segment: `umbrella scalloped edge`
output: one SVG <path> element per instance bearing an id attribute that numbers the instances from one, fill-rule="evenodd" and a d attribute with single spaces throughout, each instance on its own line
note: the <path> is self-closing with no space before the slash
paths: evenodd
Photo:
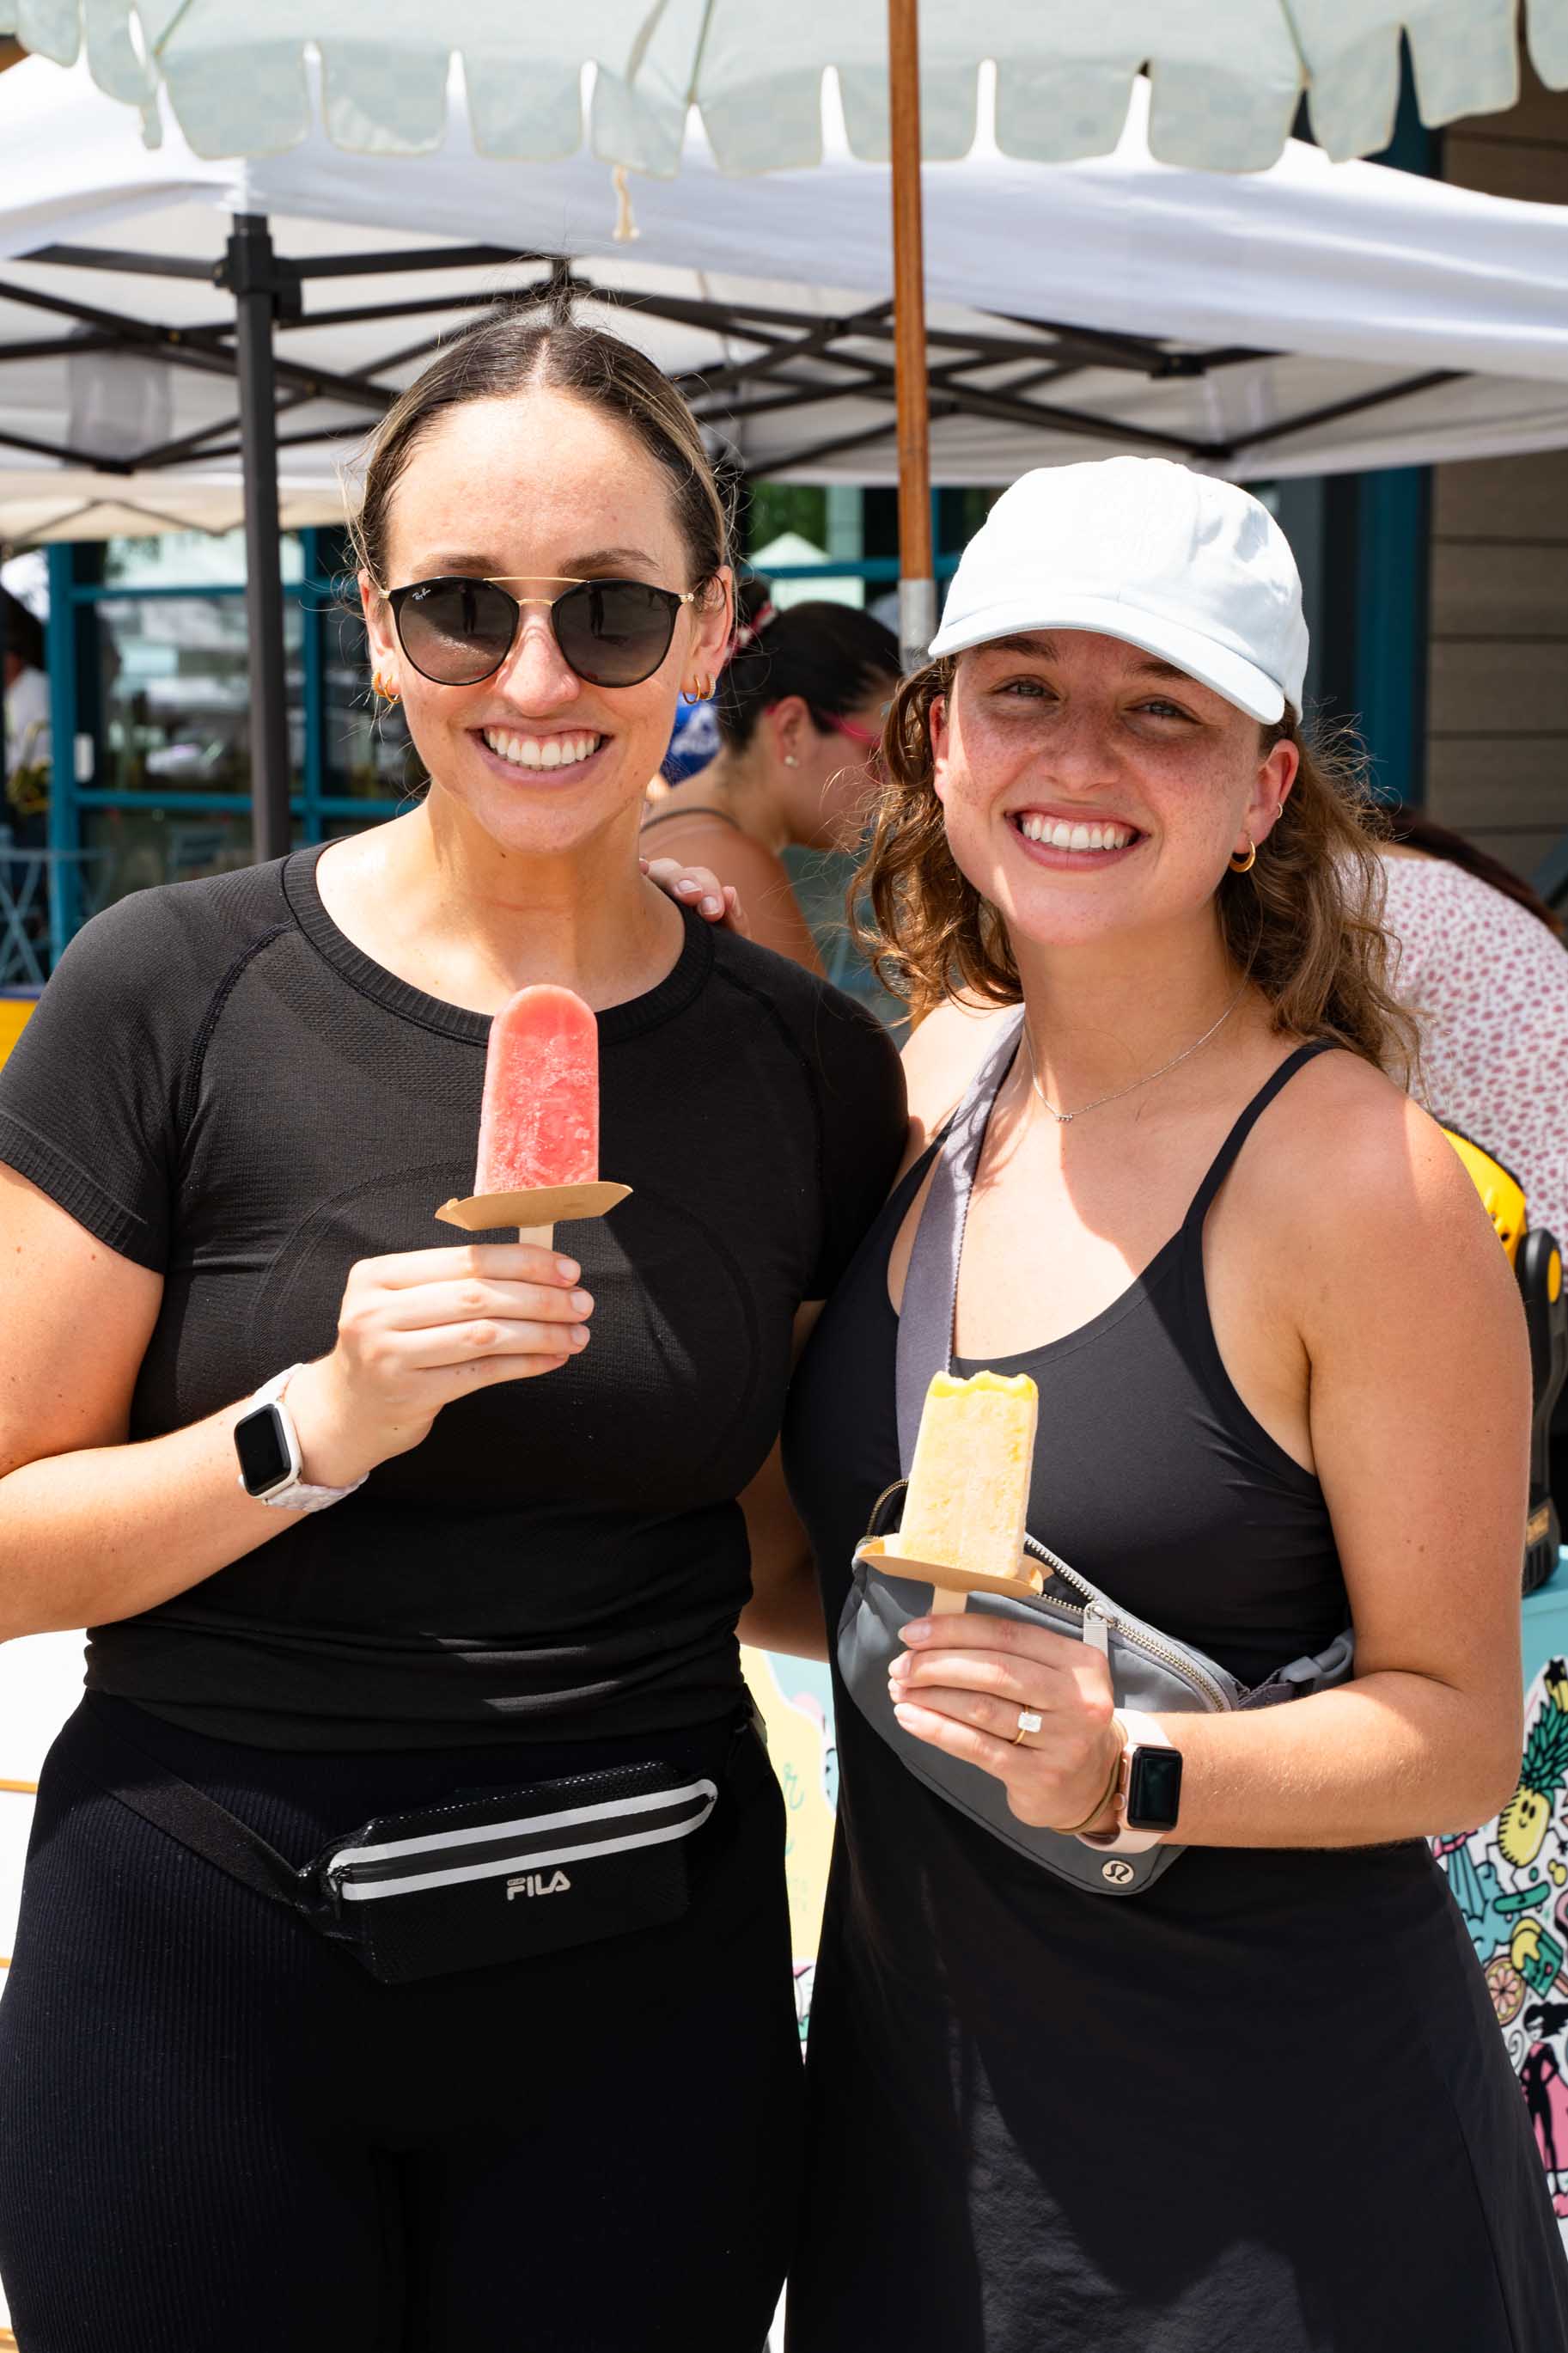
<path id="1" fill-rule="evenodd" d="M 1152 0 L 1146 33 L 1122 24 L 1114 53 L 1097 55 L 1081 27 L 1070 58 L 1030 38 L 1026 15 L 992 78 L 965 48 L 963 11 L 928 26 L 922 91 L 922 142 L 928 161 L 957 160 L 989 136 L 1012 159 L 1060 164 L 1110 153 L 1121 138 L 1141 58 L 1150 59 L 1149 151 L 1159 163 L 1245 174 L 1271 166 L 1289 137 L 1305 75 L 1315 139 L 1334 160 L 1377 153 L 1389 141 L 1398 100 L 1401 26 L 1408 33 L 1421 115 L 1430 125 L 1507 108 L 1519 93 L 1514 0 L 1215 0 L 1206 43 L 1173 53 Z M 695 100 L 721 169 L 738 175 L 811 166 L 822 160 L 826 76 L 833 74 L 849 153 L 870 164 L 888 159 L 885 23 L 879 5 L 861 17 L 847 0 L 843 57 L 826 67 L 782 26 L 760 59 L 753 37 L 742 59 L 700 11 L 700 47 L 638 0 L 626 0 L 630 49 L 615 62 L 600 58 L 584 110 L 585 52 L 542 54 L 535 18 L 515 42 L 497 42 L 493 19 L 482 47 L 462 54 L 475 148 L 493 160 L 552 162 L 589 143 L 604 162 L 662 177 L 678 170 L 690 100 Z M 330 142 L 348 153 L 395 157 L 430 152 L 447 136 L 450 40 L 424 9 L 401 27 L 394 6 L 373 37 L 347 12 L 333 29 L 334 0 L 322 0 L 320 49 L 293 33 L 270 37 L 248 4 L 226 23 L 223 0 L 191 17 L 174 10 L 168 48 L 149 58 L 142 37 L 172 5 L 168 0 L 0 0 L 0 26 L 38 54 L 69 65 L 85 41 L 91 75 L 109 94 L 141 110 L 149 143 L 160 138 L 158 82 L 191 149 L 207 158 L 280 153 L 305 139 L 318 116 Z M 1568 87 L 1568 0 L 1528 0 L 1528 43 L 1537 71 L 1552 88 Z"/>

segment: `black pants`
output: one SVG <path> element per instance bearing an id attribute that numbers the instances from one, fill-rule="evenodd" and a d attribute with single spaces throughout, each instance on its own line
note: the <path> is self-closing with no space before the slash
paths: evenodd
<path id="1" fill-rule="evenodd" d="M 24 2353 L 759 2353 L 777 2299 L 794 2223 L 800 2075 L 782 1866 L 783 1804 L 761 1748 L 747 1742 L 706 1828 L 696 1898 L 680 1922 L 540 1960 L 385 1988 L 303 1926 L 143 1822 L 86 1778 L 79 1715 L 65 1726 L 43 1769 L 10 1980 L 0 2006 L 0 2274 Z M 712 1772 L 731 1745 L 727 1725 L 615 1745 L 369 1756 L 277 1754 L 178 1732 L 117 1701 L 88 1699 L 299 1862 L 375 1813 L 541 1778 L 636 1750 Z"/>

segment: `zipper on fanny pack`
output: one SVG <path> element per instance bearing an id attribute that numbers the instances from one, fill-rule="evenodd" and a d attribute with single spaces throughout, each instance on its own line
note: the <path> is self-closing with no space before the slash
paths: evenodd
<path id="1" fill-rule="evenodd" d="M 1025 1549 L 1051 1569 L 1054 1575 L 1085 1595 L 1082 1604 L 1048 1596 L 1048 1605 L 1086 1622 L 1092 1612 L 1125 1642 L 1168 1667 L 1194 1688 L 1215 1712 L 1232 1712 L 1235 1704 L 1213 1677 L 1184 1654 L 1139 1626 L 1128 1622 L 1096 1588 L 1039 1540 L 1026 1533 Z M 877 1499 L 869 1516 L 869 1529 L 875 1534 L 885 1505 L 909 1482 L 901 1479 L 889 1484 Z M 896 1575 L 896 1560 L 887 1565 Z"/>
<path id="2" fill-rule="evenodd" d="M 1137 1624 L 1130 1623 L 1090 1584 L 1040 1541 L 1026 1534 L 1026 1550 L 1050 1568 L 1055 1576 L 1086 1595 L 1082 1605 L 1051 1596 L 1052 1607 L 1061 1608 L 1085 1621 L 1085 1640 L 1089 1639 L 1087 1627 L 1090 1618 L 1098 1620 L 1126 1643 L 1162 1662 L 1199 1691 L 1215 1712 L 1229 1712 L 1233 1704 L 1220 1685 L 1196 1662 Z"/>

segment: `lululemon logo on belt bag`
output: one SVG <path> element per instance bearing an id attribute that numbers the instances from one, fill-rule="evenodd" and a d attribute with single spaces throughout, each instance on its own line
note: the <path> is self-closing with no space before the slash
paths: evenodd
<path id="1" fill-rule="evenodd" d="M 506 1880 L 506 1894 L 509 1902 L 520 1894 L 529 1897 L 546 1896 L 570 1891 L 572 1883 L 563 1871 L 558 1869 L 547 1879 L 539 1873 L 531 1873 Z"/>
<path id="2" fill-rule="evenodd" d="M 1106 1862 L 1102 1866 L 1102 1877 L 1110 1884 L 1121 1886 L 1128 1884 L 1134 1877 L 1133 1867 L 1124 1860 L 1113 1859 Z"/>

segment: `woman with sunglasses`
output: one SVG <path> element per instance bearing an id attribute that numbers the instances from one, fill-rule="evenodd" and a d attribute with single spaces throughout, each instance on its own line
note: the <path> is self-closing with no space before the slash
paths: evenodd
<path id="1" fill-rule="evenodd" d="M 766 603 L 742 622 L 715 690 L 721 748 L 707 766 L 656 800 L 644 821 L 645 849 L 705 866 L 739 893 L 752 938 L 820 974 L 822 959 L 779 852 L 787 847 L 844 851 L 858 844 L 875 787 L 874 766 L 885 710 L 898 680 L 898 644 L 885 626 L 855 608 L 816 600 L 778 611 Z M 689 897 L 691 883 L 676 887 Z"/>
<path id="2" fill-rule="evenodd" d="M 773 2312 L 792 2229 L 800 2073 L 783 1880 L 781 1799 L 745 1712 L 735 1636 L 786 1637 L 802 1562 L 771 1459 L 797 1332 L 846 1264 L 896 1165 L 904 1123 L 898 1060 L 876 1021 L 809 975 L 674 904 L 638 872 L 643 790 L 668 740 L 678 691 L 705 692 L 731 631 L 725 520 L 690 411 L 647 360 L 606 334 L 527 312 L 499 316 L 448 345 L 376 435 L 358 524 L 362 596 L 379 692 L 402 701 L 430 783 L 417 807 L 374 830 L 237 874 L 134 895 L 92 922 L 70 947 L 0 1082 L 0 1632 L 89 1626 L 88 1694 L 46 1764 L 0 2034 L 0 2273 L 22 2342 L 106 2353 L 420 2352 L 757 2353 Z M 297 1869 L 371 1821 L 587 1781 L 671 1771 L 713 1807 L 682 1850 L 689 1887 L 647 1916 L 579 1917 L 584 1865 L 487 1883 L 555 1950 L 390 1985 L 168 1831 L 169 1802 L 211 1829 L 213 1800 Z M 569 986 L 598 1012 L 604 1173 L 634 1189 L 610 1219 L 561 1229 L 558 1248 L 444 1238 L 436 1206 L 470 1190 L 490 1015 L 524 984 Z M 276 1474 L 236 1461 L 241 1419 L 282 1451 Z"/>

